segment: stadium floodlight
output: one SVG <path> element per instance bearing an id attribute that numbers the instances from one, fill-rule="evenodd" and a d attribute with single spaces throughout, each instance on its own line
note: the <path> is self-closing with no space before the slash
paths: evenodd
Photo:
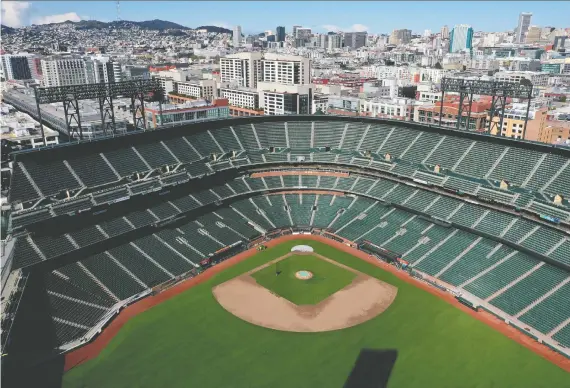
<path id="1" fill-rule="evenodd" d="M 82 141 L 83 131 L 79 107 L 79 100 L 85 100 L 90 99 L 98 101 L 101 113 L 102 129 L 106 135 L 109 129 L 116 135 L 116 130 L 113 99 L 120 97 L 130 98 L 133 110 L 133 125 L 146 131 L 146 123 L 144 111 L 144 101 L 150 101 L 159 102 L 159 114 L 162 115 L 162 103 L 164 99 L 164 93 L 160 81 L 156 79 L 136 79 L 127 81 L 50 87 L 35 87 L 35 94 L 36 103 L 42 136 L 45 143 L 45 138 L 41 116 L 41 104 L 63 103 L 67 133 L 70 141 L 75 137 Z M 76 125 L 72 126 L 73 121 Z"/>
<path id="2" fill-rule="evenodd" d="M 439 119 L 439 125 L 442 126 L 443 106 L 444 98 L 446 92 L 459 93 L 459 106 L 457 116 L 456 129 L 469 129 L 469 123 L 471 115 L 473 99 L 474 95 L 483 95 L 492 97 L 491 105 L 487 130 L 490 132 L 494 123 L 493 119 L 498 113 L 500 120 L 498 128 L 502 128 L 507 102 L 507 98 L 524 99 L 528 101 L 525 113 L 525 121 L 522 136 L 523 139 L 526 131 L 533 90 L 532 82 L 522 83 L 502 81 L 492 81 L 472 79 L 456 78 L 450 78 L 444 77 L 441 81 L 441 93 Z M 464 104 L 466 96 L 468 99 L 468 111 L 467 118 L 464 126 L 462 118 Z"/>

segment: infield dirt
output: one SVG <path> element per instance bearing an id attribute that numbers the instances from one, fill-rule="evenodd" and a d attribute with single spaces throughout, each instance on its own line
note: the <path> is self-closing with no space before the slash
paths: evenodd
<path id="1" fill-rule="evenodd" d="M 350 284 L 317 304 L 311 305 L 297 305 L 258 284 L 251 274 L 276 262 L 285 259 L 289 254 L 268 263 L 213 288 L 213 293 L 216 299 L 224 309 L 243 320 L 256 325 L 282 331 L 301 332 L 319 332 L 337 330 L 355 326 L 376 317 L 386 310 L 396 297 L 397 288 L 389 284 L 376 279 L 320 255 L 311 254 L 321 259 L 355 273 L 357 275 Z"/>

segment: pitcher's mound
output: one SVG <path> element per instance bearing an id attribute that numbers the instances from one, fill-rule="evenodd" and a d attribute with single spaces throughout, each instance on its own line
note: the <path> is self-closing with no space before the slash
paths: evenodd
<path id="1" fill-rule="evenodd" d="M 296 274 L 295 275 L 297 279 L 304 280 L 308 280 L 312 278 L 313 277 L 313 273 L 309 271 L 303 270 L 296 272 Z"/>

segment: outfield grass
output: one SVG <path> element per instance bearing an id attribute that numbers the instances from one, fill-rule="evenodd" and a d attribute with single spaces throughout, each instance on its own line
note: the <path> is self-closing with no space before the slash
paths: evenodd
<path id="1" fill-rule="evenodd" d="M 193 288 L 130 320 L 97 358 L 73 369 L 64 376 L 64 388 L 151 387 L 249 388 L 342 387 L 361 348 L 397 349 L 398 356 L 389 384 L 390 388 L 510 388 L 570 388 L 570 374 L 435 296 L 401 280 L 392 274 L 343 252 L 314 241 L 295 240 L 264 251 Z M 311 245 L 318 253 L 398 287 L 397 299 L 383 314 L 358 326 L 337 331 L 318 333 L 281 332 L 252 325 L 228 313 L 217 303 L 212 294 L 212 287 L 289 252 L 292 247 L 301 244 Z"/>
<path id="2" fill-rule="evenodd" d="M 256 272 L 251 275 L 259 284 L 280 296 L 292 302 L 297 305 L 312 305 L 317 304 L 331 295 L 349 285 L 357 274 L 321 259 L 313 255 L 292 255 Z M 305 270 L 312 272 L 313 276 L 310 280 L 301 280 L 295 277 L 296 271 Z M 275 275 L 279 271 L 279 275 Z"/>

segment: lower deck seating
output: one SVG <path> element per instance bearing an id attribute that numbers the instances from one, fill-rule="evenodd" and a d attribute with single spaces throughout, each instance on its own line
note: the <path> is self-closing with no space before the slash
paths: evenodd
<path id="1" fill-rule="evenodd" d="M 570 296 L 570 287 L 565 285 L 543 300 L 538 300 L 570 276 L 568 272 L 540 262 L 535 258 L 489 239 L 451 227 L 437 225 L 418 215 L 369 198 L 351 195 L 283 194 L 261 195 L 226 202 L 215 210 L 188 220 L 184 223 L 165 227 L 58 269 L 49 274 L 54 286 L 50 301 L 61 343 L 72 341 L 84 335 L 114 304 L 196 268 L 200 262 L 220 249 L 237 241 L 255 238 L 262 234 L 249 221 L 266 230 L 307 224 L 320 228 L 330 228 L 341 236 L 353 241 L 368 240 L 399 254 L 417 270 L 427 273 L 490 302 L 510 314 L 516 314 L 526 309 L 519 319 L 546 333 L 570 317 L 570 312 L 563 305 Z M 391 201 L 408 204 L 414 200 L 413 209 L 434 208 L 440 219 L 452 213 L 459 202 L 420 192 L 415 189 L 391 184 L 387 191 Z M 509 220 L 476 210 L 476 214 L 469 214 L 470 204 L 456 211 L 452 219 L 470 225 L 479 220 L 478 228 L 488 233 L 497 234 Z M 131 226 L 124 220 L 100 225 L 108 235 L 119 235 Z M 509 238 L 520 239 L 532 230 L 532 226 L 519 219 Z M 101 234 L 99 229 L 90 228 L 83 234 L 71 233 L 73 240 L 81 246 L 88 244 L 90 233 Z M 158 217 L 166 216 L 168 207 L 155 207 Z M 48 242 L 38 238 L 40 248 L 51 253 Z M 567 329 L 561 329 L 556 335 L 567 342 Z M 129 215 L 134 223 L 144 223 L 142 218 Z M 209 200 L 208 193 L 198 196 L 205 201 Z M 142 212 L 145 219 L 153 217 L 149 212 Z M 567 247 L 561 243 L 558 248 L 566 252 Z M 28 242 L 28 252 L 36 252 Z M 356 187 L 359 182 L 354 178 L 351 183 Z M 378 180 L 373 188 L 383 184 Z"/>

